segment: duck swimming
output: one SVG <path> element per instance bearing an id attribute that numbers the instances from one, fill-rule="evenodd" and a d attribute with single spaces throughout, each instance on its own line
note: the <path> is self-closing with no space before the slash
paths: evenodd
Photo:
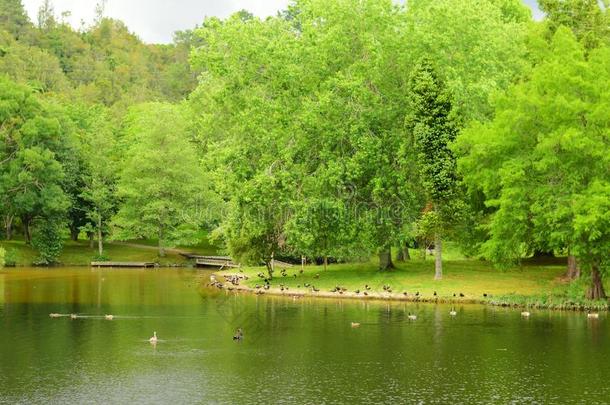
<path id="1" fill-rule="evenodd" d="M 152 344 L 156 344 L 158 341 L 157 335 L 155 330 L 155 332 L 154 331 L 153 335 L 149 340 L 150 343 Z"/>

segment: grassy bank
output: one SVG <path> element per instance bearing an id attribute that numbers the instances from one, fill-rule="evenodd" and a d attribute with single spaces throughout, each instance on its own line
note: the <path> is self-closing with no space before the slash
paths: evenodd
<path id="1" fill-rule="evenodd" d="M 506 270 L 494 269 L 490 263 L 476 260 L 454 260 L 445 262 L 443 280 L 435 281 L 433 277 L 434 271 L 432 260 L 413 260 L 406 263 L 398 264 L 394 271 L 378 272 L 376 263 L 344 264 L 331 265 L 326 271 L 320 266 L 306 266 L 302 274 L 299 265 L 286 270 L 286 276 L 282 276 L 278 268 L 269 290 L 259 289 L 264 292 L 288 295 L 298 294 L 334 297 L 365 298 L 365 290 L 368 298 L 392 299 L 440 302 L 477 302 L 499 305 L 562 309 L 607 309 L 609 303 L 587 301 L 583 299 L 587 281 L 568 283 L 562 279 L 566 266 L 560 263 L 550 264 L 529 263 L 522 266 Z M 265 284 L 257 274 L 267 272 L 264 267 L 242 269 L 249 279 L 241 284 L 254 290 L 257 285 L 261 286 Z M 331 291 L 337 287 L 347 290 L 341 293 Z M 391 292 L 384 290 L 384 286 L 389 286 Z M 218 273 L 222 275 L 232 273 L 228 271 Z"/>
<path id="2" fill-rule="evenodd" d="M 128 244 L 114 243 L 106 243 L 104 247 L 106 257 L 113 261 L 152 262 L 156 262 L 163 266 L 185 265 L 189 262 L 176 252 L 172 251 L 168 252 L 166 256 L 162 258 L 158 257 L 157 251 L 150 243 L 137 245 L 138 242 Z M 60 265 L 70 266 L 80 266 L 89 265 L 92 260 L 97 256 L 97 247 L 93 248 L 90 247 L 88 241 L 67 241 L 59 258 Z M 0 246 L 6 250 L 8 259 L 14 260 L 17 266 L 30 266 L 36 260 L 37 254 L 32 247 L 27 245 L 22 241 L 4 241 L 0 242 Z"/>

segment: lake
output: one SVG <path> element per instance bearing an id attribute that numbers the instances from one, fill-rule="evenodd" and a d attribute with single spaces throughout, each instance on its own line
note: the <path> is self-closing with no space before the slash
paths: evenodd
<path id="1" fill-rule="evenodd" d="M 238 295 L 204 287 L 211 272 L 188 270 L 93 270 L 85 268 L 39 269 L 0 270 L 0 403 L 176 403 L 289 403 L 322 404 L 345 403 L 606 403 L 610 402 L 610 326 L 605 313 L 597 320 L 590 320 L 582 313 L 534 311 L 529 319 L 521 318 L 520 310 L 472 305 L 456 305 L 457 317 L 450 317 L 451 306 L 423 304 Z M 237 327 L 244 328 L 244 341 L 233 341 L 232 337 Z M 49 313 L 78 314 L 78 318 L 49 318 Z M 147 341 L 156 330 L 160 340 L 155 347 Z M 418 314 L 417 321 L 408 321 L 408 313 Z M 351 328 L 351 322 L 361 322 L 360 328 Z M 105 314 L 115 315 L 113 320 L 104 319 Z"/>

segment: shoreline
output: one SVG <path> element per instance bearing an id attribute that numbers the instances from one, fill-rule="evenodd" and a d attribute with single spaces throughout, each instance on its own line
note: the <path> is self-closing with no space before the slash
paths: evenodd
<path id="1" fill-rule="evenodd" d="M 499 297 L 478 298 L 470 297 L 426 297 L 384 292 L 368 291 L 366 296 L 362 293 L 348 292 L 339 293 L 328 291 L 321 291 L 315 292 L 302 289 L 295 289 L 270 287 L 269 289 L 251 287 L 241 284 L 235 285 L 227 281 L 220 283 L 212 281 L 205 284 L 210 288 L 216 288 L 231 293 L 244 293 L 254 295 L 268 295 L 272 296 L 297 299 L 304 298 L 336 299 L 360 301 L 383 301 L 413 303 L 435 304 L 478 305 L 508 308 L 534 309 L 558 311 L 583 312 L 599 311 L 610 312 L 610 306 L 608 302 L 600 303 L 590 302 L 588 306 L 586 303 L 567 302 L 551 305 L 547 304 L 520 302 L 509 302 Z M 239 274 L 213 272 L 212 274 L 217 280 L 221 280 L 232 275 L 239 276 Z M 525 296 L 516 296 L 515 298 L 525 300 L 535 297 Z"/>

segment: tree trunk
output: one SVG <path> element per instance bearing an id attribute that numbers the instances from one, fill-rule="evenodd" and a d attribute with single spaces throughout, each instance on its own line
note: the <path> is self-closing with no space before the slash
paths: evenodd
<path id="1" fill-rule="evenodd" d="M 395 268 L 393 263 L 392 261 L 391 252 L 391 248 L 387 248 L 387 250 L 385 249 L 379 252 L 379 270 L 381 271 L 390 270 Z"/>
<path id="2" fill-rule="evenodd" d="M 441 280 L 442 278 L 442 242 L 440 234 L 437 233 L 435 236 L 435 280 Z"/>
<path id="3" fill-rule="evenodd" d="M 162 227 L 159 231 L 158 238 L 158 253 L 159 257 L 165 257 L 166 254 L 165 249 L 163 245 L 163 231 Z"/>
<path id="4" fill-rule="evenodd" d="M 98 230 L 98 253 L 100 257 L 103 256 L 103 242 L 102 223 L 102 218 L 101 214 L 98 214 L 97 228 Z"/>
<path id="5" fill-rule="evenodd" d="M 399 246 L 396 258 L 397 263 L 398 262 L 403 262 L 405 261 L 404 256 L 404 251 Z"/>
<path id="6" fill-rule="evenodd" d="M 568 255 L 568 259 L 566 277 L 571 280 L 579 279 L 580 275 L 580 267 L 577 260 L 575 256 L 572 255 Z"/>
<path id="7" fill-rule="evenodd" d="M 397 261 L 400 262 L 408 261 L 412 258 L 410 258 L 409 248 L 407 243 L 404 243 L 399 249 L 397 256 Z"/>
<path id="8" fill-rule="evenodd" d="M 22 218 L 24 237 L 24 238 L 26 245 L 31 245 L 30 223 L 30 220 L 27 218 Z"/>
<path id="9" fill-rule="evenodd" d="M 92 250 L 94 247 L 94 233 L 92 232 L 87 232 L 87 234 L 89 241 L 89 246 Z"/>
<path id="10" fill-rule="evenodd" d="M 590 300 L 599 300 L 607 298 L 605 293 L 601 276 L 597 262 L 591 266 L 591 285 L 586 294 L 586 298 Z"/>
<path id="11" fill-rule="evenodd" d="M 9 242 L 12 238 L 12 232 L 13 226 L 12 228 L 13 222 L 13 215 L 6 215 L 5 218 L 5 224 L 6 236 L 6 240 L 9 240 Z"/>
<path id="12" fill-rule="evenodd" d="M 78 227 L 70 226 L 70 237 L 72 241 L 78 241 L 78 237 L 80 233 L 80 229 Z"/>
<path id="13" fill-rule="evenodd" d="M 328 256 L 325 255 L 324 258 L 324 269 L 326 272 L 328 265 Z"/>

